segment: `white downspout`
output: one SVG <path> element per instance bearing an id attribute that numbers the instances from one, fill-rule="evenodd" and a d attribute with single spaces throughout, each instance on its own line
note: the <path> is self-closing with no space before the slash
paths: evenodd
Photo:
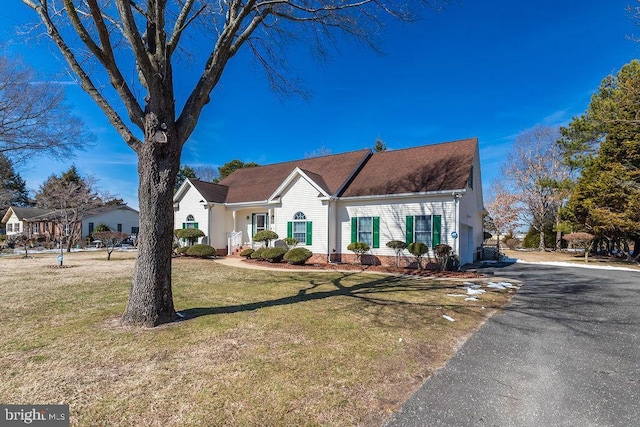
<path id="1" fill-rule="evenodd" d="M 457 234 L 457 238 L 454 238 L 454 247 L 453 249 L 456 255 L 460 256 L 459 245 L 460 226 L 459 221 L 459 199 L 463 196 L 460 194 L 454 193 L 454 204 L 455 202 L 454 211 L 454 230 Z"/>
<path id="2" fill-rule="evenodd" d="M 327 224 L 326 223 L 327 231 L 327 245 L 326 249 L 327 253 L 327 263 L 329 264 L 331 261 L 331 210 L 332 202 L 331 198 L 329 198 L 327 206 L 327 214 L 326 218 Z"/>

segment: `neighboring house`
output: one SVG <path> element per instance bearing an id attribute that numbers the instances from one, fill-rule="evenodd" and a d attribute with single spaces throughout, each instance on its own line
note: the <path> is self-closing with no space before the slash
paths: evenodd
<path id="1" fill-rule="evenodd" d="M 10 206 L 0 222 L 5 223 L 6 225 L 6 233 L 8 237 L 14 236 L 18 234 L 22 234 L 26 228 L 26 224 L 25 220 L 28 218 L 48 213 L 50 211 L 44 209 L 28 207 L 22 207 Z"/>
<path id="2" fill-rule="evenodd" d="M 199 227 L 205 234 L 202 242 L 231 252 L 241 246 L 252 245 L 252 236 L 260 230 L 271 229 L 281 237 L 293 237 L 312 252 L 316 261 L 344 262 L 353 260 L 353 254 L 346 248 L 351 242 L 362 241 L 371 245 L 369 261 L 384 264 L 395 264 L 395 252 L 385 245 L 390 240 L 422 241 L 432 248 L 439 243 L 451 245 L 463 264 L 473 262 L 483 239 L 482 217 L 484 213 L 477 138 L 377 153 L 365 150 L 237 170 L 218 184 L 187 179 L 174 195 L 174 219 L 176 228 Z M 405 250 L 406 263 L 412 259 Z"/>
<path id="3" fill-rule="evenodd" d="M 79 221 L 72 225 L 73 230 L 61 230 L 58 212 L 45 209 L 10 207 L 3 218 L 7 220 L 7 236 L 23 233 L 30 238 L 40 236 L 55 239 L 59 238 L 61 234 L 68 236 L 73 231 L 75 235 L 81 238 L 90 236 L 98 224 L 105 224 L 113 231 L 120 231 L 127 234 L 136 235 L 139 229 L 139 212 L 125 205 L 106 205 L 83 213 Z M 10 228 L 12 232 L 8 233 Z"/>

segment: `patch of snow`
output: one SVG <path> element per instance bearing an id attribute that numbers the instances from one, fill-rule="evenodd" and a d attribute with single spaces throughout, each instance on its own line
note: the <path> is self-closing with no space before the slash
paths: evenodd
<path id="1" fill-rule="evenodd" d="M 452 297 L 466 297 L 466 294 L 447 294 L 447 296 Z"/>
<path id="2" fill-rule="evenodd" d="M 474 297 L 468 297 L 464 299 L 466 300 L 464 301 L 478 301 L 478 298 Z"/>
<path id="3" fill-rule="evenodd" d="M 479 295 L 485 293 L 486 291 L 482 289 L 474 289 L 467 287 L 468 288 L 463 288 L 467 290 L 467 295 Z"/>
<path id="4" fill-rule="evenodd" d="M 489 282 L 486 287 L 502 290 L 514 288 L 518 287 L 509 282 Z"/>
<path id="5" fill-rule="evenodd" d="M 468 286 L 468 287 L 473 289 L 477 289 L 481 287 L 481 285 L 470 282 L 464 282 L 463 284 Z"/>
<path id="6" fill-rule="evenodd" d="M 447 320 L 451 322 L 456 322 L 454 321 L 456 320 L 451 317 L 447 315 L 443 315 L 442 317 Z"/>

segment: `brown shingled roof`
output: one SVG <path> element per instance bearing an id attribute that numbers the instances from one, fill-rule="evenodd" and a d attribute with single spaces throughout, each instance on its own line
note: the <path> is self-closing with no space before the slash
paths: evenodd
<path id="1" fill-rule="evenodd" d="M 317 182 L 332 195 L 336 194 L 369 155 L 371 151 L 367 149 L 347 153 L 325 156 L 250 168 L 238 169 L 219 183 L 229 188 L 226 199 L 226 203 L 236 203 L 262 201 L 267 200 L 291 173 L 297 167 L 303 170 L 321 176 L 323 182 Z"/>
<path id="2" fill-rule="evenodd" d="M 24 220 L 24 219 L 33 217 L 45 214 L 51 211 L 50 209 L 46 209 L 29 207 L 23 207 L 11 206 L 10 208 L 19 220 Z"/>
<path id="3" fill-rule="evenodd" d="M 216 203 L 224 203 L 226 200 L 228 189 L 226 186 L 209 182 L 201 181 L 194 179 L 189 179 L 189 180 L 200 194 L 204 197 L 207 202 Z"/>
<path id="4" fill-rule="evenodd" d="M 361 170 L 340 196 L 344 197 L 411 193 L 462 189 L 466 187 L 477 145 L 477 137 L 463 140 L 398 150 L 391 150 L 373 154 Z"/>

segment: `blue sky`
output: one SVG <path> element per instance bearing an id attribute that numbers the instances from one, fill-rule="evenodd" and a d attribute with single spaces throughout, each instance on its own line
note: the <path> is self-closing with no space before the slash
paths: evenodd
<path id="1" fill-rule="evenodd" d="M 308 102 L 297 97 L 281 98 L 272 92 L 261 69 L 244 53 L 232 59 L 182 154 L 182 164 L 217 167 L 233 159 L 264 164 L 298 159 L 323 147 L 335 154 L 373 146 L 377 137 L 382 138 L 390 150 L 471 137 L 479 137 L 484 193 L 499 176 L 503 155 L 509 150 L 517 134 L 538 124 L 563 125 L 584 111 L 602 79 L 639 55 L 640 43 L 630 40 L 640 32 L 625 9 L 636 4 L 631 0 L 546 0 L 527 2 L 457 0 L 440 13 L 425 12 L 419 22 L 410 24 L 390 22 L 379 40 L 385 55 L 378 55 L 355 41 L 340 41 L 330 61 L 320 62 L 311 57 L 303 46 L 294 46 L 286 59 L 312 95 Z M 121 197 L 137 208 L 137 180 L 136 157 L 81 88 L 65 84 L 68 100 L 78 116 L 84 119 L 96 137 L 94 146 L 63 163 L 41 157 L 18 167 L 29 188 L 35 191 L 48 175 L 65 170 L 74 162 L 82 175 L 91 174 L 97 178 L 99 187 Z M 27 43 L 15 33 L 14 26 L 35 19 L 35 15 L 17 0 L 12 1 L 1 9 L 0 41 L 6 53 L 18 54 L 30 65 L 49 73 L 62 66 L 47 43 Z"/>

